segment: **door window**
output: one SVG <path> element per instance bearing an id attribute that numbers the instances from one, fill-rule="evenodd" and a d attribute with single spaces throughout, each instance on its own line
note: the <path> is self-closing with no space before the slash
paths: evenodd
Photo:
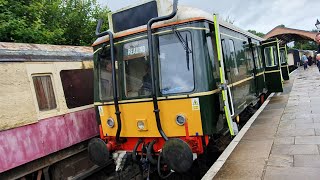
<path id="1" fill-rule="evenodd" d="M 228 41 L 231 59 L 231 60 L 233 63 L 234 64 L 233 69 L 235 75 L 238 75 L 239 74 L 238 67 L 237 63 L 236 58 L 235 50 L 234 41 L 229 39 L 229 41 Z"/>
<path id="2" fill-rule="evenodd" d="M 278 61 L 277 50 L 276 46 L 272 46 L 264 48 L 264 52 L 266 67 L 271 67 L 278 66 Z"/>

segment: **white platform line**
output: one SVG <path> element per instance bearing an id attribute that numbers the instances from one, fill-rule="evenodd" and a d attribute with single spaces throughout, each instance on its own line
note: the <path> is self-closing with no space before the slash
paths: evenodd
<path id="1" fill-rule="evenodd" d="M 296 72 L 298 68 L 296 68 L 296 69 L 289 73 L 289 76 L 295 72 Z"/>
<path id="2" fill-rule="evenodd" d="M 251 126 L 252 124 L 267 105 L 272 97 L 273 97 L 275 93 L 271 93 L 270 95 L 262 105 L 256 112 L 248 121 L 245 125 L 240 131 L 220 156 L 216 161 L 211 167 L 208 171 L 202 178 L 202 180 L 210 180 L 214 178 L 214 177 L 218 172 L 226 161 L 227 159 L 238 144 L 244 135 Z"/>

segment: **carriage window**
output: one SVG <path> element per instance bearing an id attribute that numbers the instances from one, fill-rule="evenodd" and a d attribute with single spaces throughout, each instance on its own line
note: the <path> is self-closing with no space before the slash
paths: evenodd
<path id="1" fill-rule="evenodd" d="M 277 49 L 276 46 L 270 46 L 272 47 L 267 47 L 264 49 L 264 53 L 265 59 L 266 67 L 273 67 L 278 65 L 278 60 L 277 51 L 276 53 Z"/>
<path id="2" fill-rule="evenodd" d="M 175 32 L 175 34 L 170 34 L 159 36 L 159 58 L 161 83 L 160 86 L 162 94 L 169 94 L 185 92 L 191 92 L 194 88 L 193 65 L 192 55 L 191 36 L 190 32 Z"/>
<path id="3" fill-rule="evenodd" d="M 125 93 L 126 97 L 131 97 L 146 96 L 151 95 L 152 89 L 151 80 L 150 65 L 148 55 L 148 42 L 146 38 L 142 40 L 136 41 L 125 44 L 124 43 L 123 50 L 124 69 Z"/>
<path id="4" fill-rule="evenodd" d="M 280 59 L 281 63 L 286 63 L 286 56 L 285 51 L 281 50 L 283 51 L 280 51 Z"/>
<path id="5" fill-rule="evenodd" d="M 113 97 L 113 93 L 112 74 L 112 64 L 111 60 L 110 49 L 108 47 L 99 54 L 99 64 L 98 68 L 99 76 L 99 95 L 101 100 L 111 100 Z M 115 65 L 116 69 L 116 73 L 118 73 L 118 68 L 117 64 L 118 62 L 117 60 Z M 115 46 L 115 57 L 116 55 L 116 50 L 117 50 Z M 118 80 L 118 75 L 117 78 Z M 119 92 L 119 87 L 118 90 Z"/>
<path id="6" fill-rule="evenodd" d="M 211 64 L 212 62 L 212 67 L 214 67 L 214 48 L 213 44 L 215 41 L 214 37 L 215 38 L 211 33 L 211 35 L 207 37 L 207 43 L 208 51 Z"/>
<path id="7" fill-rule="evenodd" d="M 259 56 L 258 48 L 259 47 L 255 45 L 254 48 L 253 53 L 254 51 L 254 60 L 256 63 L 257 69 L 260 69 L 262 67 Z"/>
<path id="8" fill-rule="evenodd" d="M 44 75 L 42 76 L 34 76 L 32 77 L 35 89 L 36 96 L 40 112 L 41 111 L 45 111 L 49 110 L 54 109 L 57 107 L 51 78 L 51 75 Z"/>
<path id="9" fill-rule="evenodd" d="M 63 88 L 67 106 L 69 108 L 73 108 L 88 105 L 93 104 L 93 70 L 91 69 L 76 69 L 72 70 L 62 70 L 60 73 L 61 80 Z"/>
<path id="10" fill-rule="evenodd" d="M 234 41 L 229 39 L 229 47 L 231 59 L 233 61 L 234 65 L 233 70 L 234 68 L 234 74 L 237 75 L 239 74 L 238 67 L 237 63 L 236 58 L 235 50 Z"/>

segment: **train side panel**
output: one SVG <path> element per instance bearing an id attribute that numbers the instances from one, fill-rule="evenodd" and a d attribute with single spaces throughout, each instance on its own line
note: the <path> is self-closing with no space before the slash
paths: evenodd
<path id="1" fill-rule="evenodd" d="M 0 120 L 0 131 L 25 125 L 34 123 L 38 121 L 35 108 L 32 94 L 27 75 L 26 65 L 23 63 L 14 63 L 4 62 L 0 64 L 0 82 L 1 86 L 0 91 Z"/>
<path id="2" fill-rule="evenodd" d="M 256 87 L 254 77 L 253 75 L 254 71 L 254 67 L 251 49 L 249 45 L 248 38 L 241 34 L 228 29 L 221 26 L 221 36 L 222 44 L 225 66 L 225 70 L 228 82 L 231 87 L 232 91 L 232 95 L 233 107 L 236 115 L 241 113 L 247 106 L 256 100 Z"/>

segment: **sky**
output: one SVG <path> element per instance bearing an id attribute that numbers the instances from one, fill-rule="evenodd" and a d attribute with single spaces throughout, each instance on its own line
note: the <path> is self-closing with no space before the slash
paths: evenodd
<path id="1" fill-rule="evenodd" d="M 316 29 L 315 26 L 316 20 L 320 18 L 320 0 L 222 0 L 179 0 L 179 4 L 186 5 L 199 8 L 208 12 L 219 14 L 224 19 L 228 18 L 233 20 L 235 25 L 245 30 L 255 30 L 259 32 L 267 33 L 268 32 L 278 25 L 283 24 L 287 27 L 296 29 L 309 30 Z M 99 4 L 109 7 L 110 11 L 115 11 L 124 7 L 141 2 L 141 0 L 98 0 Z"/>

